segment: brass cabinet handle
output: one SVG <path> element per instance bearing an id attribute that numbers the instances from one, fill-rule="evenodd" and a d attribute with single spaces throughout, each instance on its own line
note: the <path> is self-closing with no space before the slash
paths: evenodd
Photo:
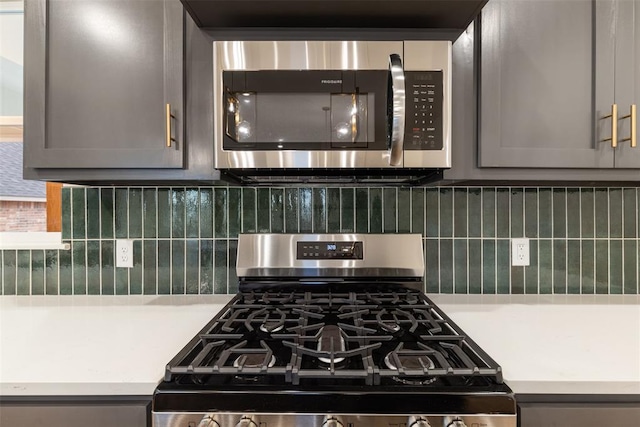
<path id="1" fill-rule="evenodd" d="M 617 119 L 618 121 L 617 112 L 617 104 L 612 104 L 611 113 L 607 115 L 600 118 L 600 120 L 611 118 L 611 136 L 612 137 L 600 140 L 600 142 L 604 142 L 611 141 L 611 147 L 616 149 L 617 145 Z"/>
<path id="2" fill-rule="evenodd" d="M 177 141 L 176 140 L 176 139 L 172 137 L 171 126 L 171 121 L 176 118 L 175 116 L 171 114 L 171 106 L 168 102 L 166 105 L 166 147 L 171 147 L 173 142 Z"/>
<path id="3" fill-rule="evenodd" d="M 637 122 L 636 105 L 632 104 L 630 107 L 630 114 L 624 116 L 620 118 L 621 120 L 629 118 L 630 120 L 630 136 L 621 140 L 620 142 L 630 141 L 630 147 L 634 149 L 637 145 Z"/>

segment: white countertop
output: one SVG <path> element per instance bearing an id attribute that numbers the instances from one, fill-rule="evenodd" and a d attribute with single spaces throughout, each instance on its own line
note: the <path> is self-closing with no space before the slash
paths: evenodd
<path id="1" fill-rule="evenodd" d="M 232 296 L 155 296 L 89 297 L 71 296 L 11 297 L 0 297 L 0 396 L 85 395 L 151 395 L 163 375 L 165 365 L 223 306 Z M 518 394 L 640 394 L 640 296 L 522 296 L 430 295 L 446 314 L 503 367 L 505 382 Z"/>

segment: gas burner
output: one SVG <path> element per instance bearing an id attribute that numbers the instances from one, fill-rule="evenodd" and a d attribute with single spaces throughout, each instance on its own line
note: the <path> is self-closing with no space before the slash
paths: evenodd
<path id="1" fill-rule="evenodd" d="M 259 326 L 260 331 L 267 333 L 276 333 L 284 329 L 284 325 L 283 324 L 271 323 L 264 323 Z"/>
<path id="2" fill-rule="evenodd" d="M 343 352 L 346 350 L 346 346 L 342 331 L 337 325 L 325 325 L 320 332 L 320 336 L 317 347 L 317 351 L 322 352 L 327 352 L 332 355 L 338 352 Z M 330 357 L 318 357 L 319 361 L 326 364 L 331 364 L 332 360 Z M 345 357 L 333 357 L 333 363 L 340 363 L 344 361 Z"/>
<path id="3" fill-rule="evenodd" d="M 396 382 L 401 384 L 408 385 L 427 385 L 431 384 L 438 379 L 435 377 L 397 377 L 392 377 L 391 379 Z"/>
<path id="4" fill-rule="evenodd" d="M 416 370 L 431 369 L 435 369 L 435 364 L 428 356 L 420 354 L 419 355 L 405 354 L 399 354 L 396 352 L 392 352 L 385 355 L 384 362 L 389 369 L 398 371 L 400 369 L 396 365 L 396 356 L 401 369 Z"/>
<path id="5" fill-rule="evenodd" d="M 401 328 L 397 323 L 393 322 L 380 322 L 380 326 L 386 331 L 393 333 L 399 332 Z"/>
<path id="6" fill-rule="evenodd" d="M 265 365 L 269 368 L 274 366 L 276 362 L 276 358 L 272 354 L 267 363 L 267 354 L 263 353 L 248 353 L 244 354 L 241 354 L 234 360 L 233 365 L 234 368 L 259 368 L 265 366 Z"/>

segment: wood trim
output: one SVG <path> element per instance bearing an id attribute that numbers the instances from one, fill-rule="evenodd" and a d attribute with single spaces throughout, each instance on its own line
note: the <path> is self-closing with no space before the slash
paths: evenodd
<path id="1" fill-rule="evenodd" d="M 46 184 L 46 207 L 47 229 L 48 232 L 62 232 L 62 219 L 61 204 L 62 206 L 61 194 L 62 184 L 58 183 L 48 182 Z"/>

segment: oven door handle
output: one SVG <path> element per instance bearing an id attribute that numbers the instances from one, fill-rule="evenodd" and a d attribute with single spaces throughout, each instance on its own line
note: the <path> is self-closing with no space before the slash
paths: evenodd
<path id="1" fill-rule="evenodd" d="M 404 133 L 406 111 L 405 102 L 406 95 L 405 88 L 405 77 L 401 57 L 397 54 L 391 54 L 389 60 L 389 68 L 390 72 L 389 85 L 389 99 L 390 104 L 389 119 L 389 134 L 388 138 L 389 156 L 389 162 L 390 166 L 401 166 L 403 158 Z"/>

